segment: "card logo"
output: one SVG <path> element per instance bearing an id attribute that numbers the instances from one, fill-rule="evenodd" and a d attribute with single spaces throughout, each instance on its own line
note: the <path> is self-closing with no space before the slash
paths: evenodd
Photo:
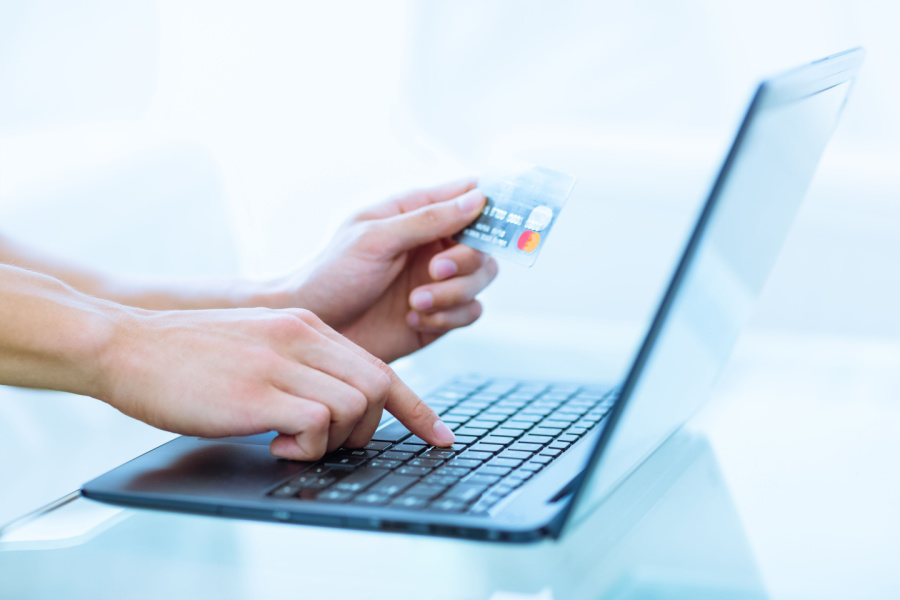
<path id="1" fill-rule="evenodd" d="M 529 253 L 534 251 L 540 243 L 541 235 L 535 231 L 526 230 L 521 235 L 518 240 L 517 246 L 519 250 Z"/>
<path id="2" fill-rule="evenodd" d="M 545 205 L 541 205 L 532 210 L 525 224 L 525 228 L 534 231 L 539 232 L 549 226 L 552 220 L 553 212 L 551 208 Z"/>

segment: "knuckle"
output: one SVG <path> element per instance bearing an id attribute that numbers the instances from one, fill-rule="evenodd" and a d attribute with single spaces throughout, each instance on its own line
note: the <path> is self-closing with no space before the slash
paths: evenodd
<path id="1" fill-rule="evenodd" d="M 307 325 L 313 325 L 317 324 L 321 321 L 316 314 L 311 311 L 307 309 L 295 309 L 294 314 L 297 320 Z"/>
<path id="2" fill-rule="evenodd" d="M 306 416 L 307 424 L 307 430 L 312 433 L 322 434 L 329 429 L 331 421 L 331 414 L 329 410 L 325 405 L 314 403 L 308 407 Z"/>
<path id="3" fill-rule="evenodd" d="M 294 314 L 283 314 L 272 320 L 272 325 L 275 335 L 282 338 L 286 341 L 295 338 L 304 336 L 309 331 L 309 326 L 300 318 Z"/>
<path id="4" fill-rule="evenodd" d="M 346 419 L 355 423 L 364 416 L 368 407 L 368 401 L 365 395 L 359 390 L 352 387 L 343 402 L 343 411 Z"/>
<path id="5" fill-rule="evenodd" d="M 451 327 L 447 313 L 435 313 L 427 316 L 426 324 L 430 329 L 444 330 Z"/>
<path id="6" fill-rule="evenodd" d="M 440 224 L 442 220 L 436 206 L 424 208 L 420 213 L 420 218 L 424 226 L 428 228 L 432 228 Z"/>
<path id="7" fill-rule="evenodd" d="M 390 391 L 391 385 L 391 379 L 387 372 L 380 370 L 373 380 L 374 393 L 373 395 L 379 404 L 383 404 Z M 384 368 L 388 368 L 385 364 Z"/>

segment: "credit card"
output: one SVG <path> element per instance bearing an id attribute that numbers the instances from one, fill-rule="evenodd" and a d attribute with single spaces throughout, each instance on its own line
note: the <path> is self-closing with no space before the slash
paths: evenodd
<path id="1" fill-rule="evenodd" d="M 550 231 L 574 186 L 575 178 L 544 167 L 532 166 L 514 172 L 490 174 L 480 178 L 476 187 L 486 196 L 487 201 L 481 215 L 455 237 L 459 242 L 492 255 L 527 266 L 532 266 L 545 245 Z"/>

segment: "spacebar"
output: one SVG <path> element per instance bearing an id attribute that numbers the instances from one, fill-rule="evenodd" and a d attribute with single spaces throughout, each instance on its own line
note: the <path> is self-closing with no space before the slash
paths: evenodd
<path id="1" fill-rule="evenodd" d="M 389 473 L 388 469 L 363 468 L 352 473 L 337 483 L 335 488 L 346 491 L 357 492 L 362 490 L 374 483 Z"/>
<path id="2" fill-rule="evenodd" d="M 372 439 L 378 441 L 397 442 L 407 437 L 412 434 L 403 424 L 398 421 L 394 421 L 378 431 L 373 435 Z"/>

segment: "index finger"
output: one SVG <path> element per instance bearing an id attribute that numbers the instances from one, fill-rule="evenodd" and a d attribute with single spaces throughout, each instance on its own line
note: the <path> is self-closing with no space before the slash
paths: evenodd
<path id="1" fill-rule="evenodd" d="M 452 445 L 455 440 L 454 434 L 432 409 L 413 392 L 390 368 L 391 388 L 385 408 L 392 414 L 415 435 L 434 446 L 446 447 Z"/>
<path id="2" fill-rule="evenodd" d="M 414 434 L 431 445 L 445 447 L 451 445 L 455 439 L 454 434 L 432 409 L 413 392 L 396 374 L 389 366 L 343 336 L 323 322 L 317 320 L 310 324 L 324 335 L 347 348 L 376 366 L 390 377 L 390 387 L 385 405 L 386 409 Z"/>
<path id="3" fill-rule="evenodd" d="M 476 187 L 478 179 L 471 177 L 447 183 L 430 188 L 415 190 L 392 198 L 368 208 L 358 215 L 358 220 L 367 220 L 385 218 L 414 211 L 424 206 L 458 197 Z"/>

